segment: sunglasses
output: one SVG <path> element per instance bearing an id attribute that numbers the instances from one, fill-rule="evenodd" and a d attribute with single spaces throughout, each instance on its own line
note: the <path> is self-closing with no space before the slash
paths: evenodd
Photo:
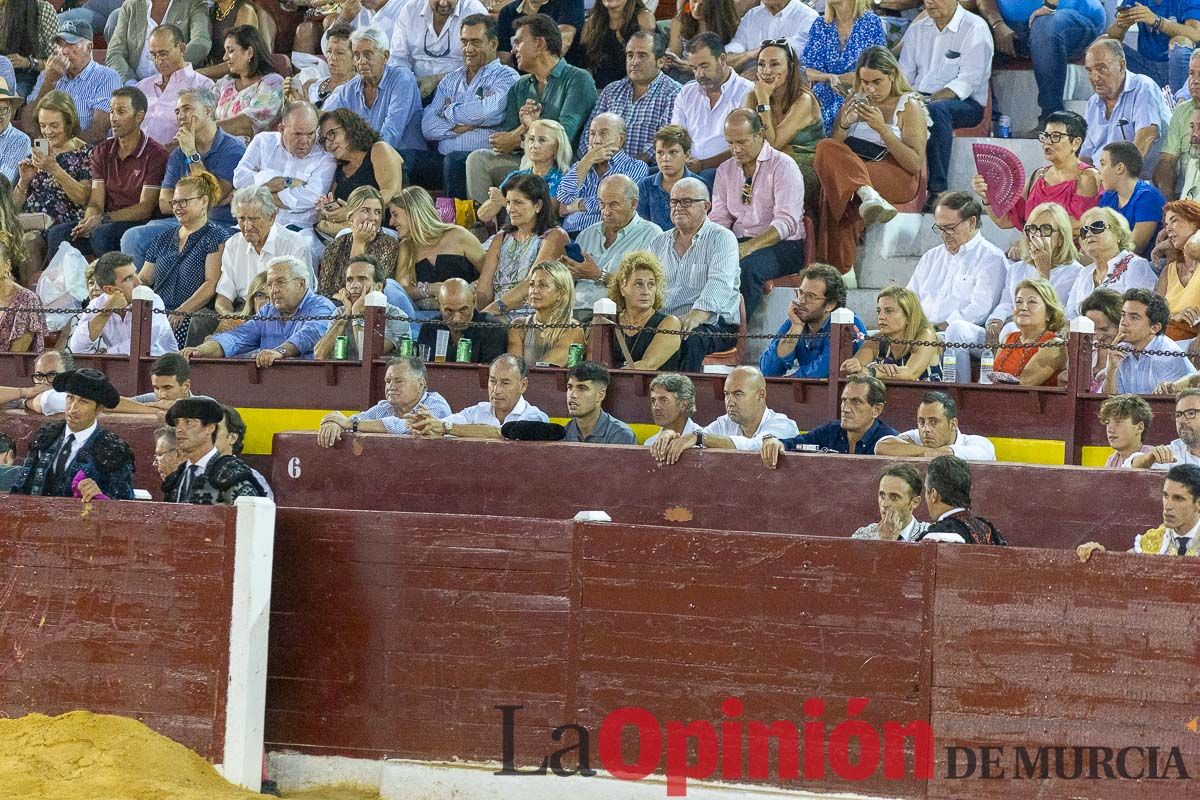
<path id="1" fill-rule="evenodd" d="M 746 176 L 742 189 L 741 198 L 743 205 L 749 205 L 752 199 L 753 183 L 753 176 Z"/>
<path id="2" fill-rule="evenodd" d="M 795 55 L 793 51 L 790 43 L 787 38 L 779 38 L 773 39 L 763 40 L 760 45 L 760 50 L 769 47 L 777 47 L 785 50 L 786 58 L 790 61 L 794 60 Z"/>
<path id="3" fill-rule="evenodd" d="M 54 378 L 61 373 L 58 371 L 48 371 L 46 372 L 34 372 L 31 377 L 34 384 L 48 383 L 52 382 Z"/>
<path id="4" fill-rule="evenodd" d="M 1110 229 L 1108 224 L 1103 221 L 1097 221 L 1081 226 L 1078 230 L 1078 235 L 1081 240 L 1094 235 L 1099 235 Z"/>

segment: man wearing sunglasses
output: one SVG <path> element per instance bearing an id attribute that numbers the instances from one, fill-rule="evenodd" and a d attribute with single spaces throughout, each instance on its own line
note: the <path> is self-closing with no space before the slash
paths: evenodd
<path id="1" fill-rule="evenodd" d="M 1175 423 L 1178 437 L 1169 444 L 1152 447 L 1149 452 L 1137 454 L 1132 457 L 1129 463 L 1132 468 L 1168 470 L 1179 464 L 1187 464 L 1200 466 L 1200 388 L 1189 388 L 1178 392 L 1174 413 Z"/>
<path id="2" fill-rule="evenodd" d="M 0 404 L 7 408 L 29 411 L 46 415 L 61 413 L 65 410 L 66 394 L 53 391 L 51 385 L 55 377 L 70 368 L 70 353 L 49 349 L 43 351 L 35 361 L 31 387 L 16 387 L 0 386 Z"/>

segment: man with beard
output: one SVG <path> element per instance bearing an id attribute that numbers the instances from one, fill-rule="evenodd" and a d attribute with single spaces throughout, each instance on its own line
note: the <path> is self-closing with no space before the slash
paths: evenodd
<path id="1" fill-rule="evenodd" d="M 698 174 L 711 190 L 718 166 L 731 156 L 724 134 L 724 122 L 729 113 L 741 107 L 746 95 L 753 89 L 753 84 L 740 76 L 729 66 L 724 44 L 717 33 L 709 31 L 697 35 L 686 43 L 685 51 L 688 65 L 696 80 L 684 86 L 676 98 L 671 122 L 688 130 L 693 142 L 691 160 L 686 164 L 687 168 Z"/>
<path id="2" fill-rule="evenodd" d="M 656 376 L 650 384 L 650 396 L 652 420 L 663 429 L 647 439 L 643 444 L 651 448 L 665 431 L 670 431 L 677 435 L 691 434 L 701 428 L 691 417 L 696 411 L 694 383 L 687 376 L 675 373 L 664 373 Z"/>
<path id="3" fill-rule="evenodd" d="M 322 420 L 318 434 L 318 444 L 322 447 L 330 447 L 341 439 L 344 431 L 355 433 L 387 433 L 401 435 L 409 433 L 409 416 L 419 409 L 424 409 L 434 419 L 442 419 L 450 415 L 450 408 L 443 396 L 428 389 L 426 366 L 420 358 L 409 356 L 390 360 L 385 376 L 385 398 L 370 409 L 348 417 L 340 412 L 330 412 Z"/>
<path id="4" fill-rule="evenodd" d="M 67 394 L 65 421 L 48 424 L 39 430 L 30 445 L 23 478 L 14 485 L 11 493 L 38 496 L 71 497 L 77 490 L 85 503 L 102 493 L 110 499 L 133 499 L 132 479 L 134 460 L 131 448 L 117 435 L 98 426 L 97 417 L 100 407 L 115 408 L 120 400 L 119 394 L 105 376 L 96 370 L 82 369 L 61 373 L 53 380 L 53 390 Z"/>
<path id="5" fill-rule="evenodd" d="M 886 387 L 879 379 L 868 375 L 852 375 L 847 380 L 841 396 L 839 420 L 827 423 L 804 434 L 785 439 L 779 439 L 769 435 L 765 438 L 760 452 L 764 465 L 775 468 L 781 451 L 798 451 L 805 445 L 818 448 L 822 451 L 846 454 L 871 455 L 880 439 L 886 436 L 895 436 L 897 431 L 879 419 L 886 404 Z"/>
<path id="6" fill-rule="evenodd" d="M 897 464 L 888 468 L 880 478 L 878 490 L 878 505 L 880 513 L 880 520 L 858 529 L 850 538 L 859 539 L 914 542 L 930 528 L 929 523 L 917 520 L 913 515 L 923 498 L 923 480 L 919 472 L 910 464 Z"/>
<path id="7" fill-rule="evenodd" d="M 175 429 L 177 447 L 182 461 L 175 471 L 163 482 L 163 495 L 166 502 L 188 503 L 205 505 L 224 504 L 232 505 L 239 496 L 265 497 L 265 492 L 247 465 L 234 455 L 221 455 L 216 445 L 219 426 L 226 416 L 221 404 L 209 397 L 194 396 L 176 402 L 167 413 L 166 422 Z"/>
<path id="8" fill-rule="evenodd" d="M 471 363 L 489 364 L 499 356 L 507 352 L 507 327 L 500 327 L 500 319 L 476 309 L 476 293 L 472 285 L 460 278 L 451 278 L 441 283 L 437 293 L 437 300 L 441 313 L 441 320 L 429 320 L 423 324 L 416 344 L 426 346 L 431 353 L 436 351 L 437 332 L 447 330 L 450 336 L 447 355 L 457 354 L 458 342 L 465 338 L 471 342 Z"/>
<path id="9" fill-rule="evenodd" d="M 1178 437 L 1168 445 L 1155 446 L 1149 452 L 1135 455 L 1130 459 L 1129 465 L 1134 468 L 1145 468 L 1168 470 L 1179 464 L 1188 464 L 1200 466 L 1200 398 L 1200 389 L 1191 388 L 1178 392 L 1175 408 L 1175 420 Z"/>
<path id="10" fill-rule="evenodd" d="M 804 270 L 801 283 L 789 305 L 788 320 L 783 324 L 770 344 L 760 357 L 760 369 L 765 377 L 827 378 L 829 374 L 829 353 L 832 311 L 845 306 L 847 291 L 841 275 L 834 267 L 824 264 L 815 264 Z M 856 314 L 853 322 L 858 332 L 852 347 L 855 352 L 867 334 L 865 325 Z"/>
<path id="11" fill-rule="evenodd" d="M 335 311 L 335 318 L 325 333 L 314 347 L 314 359 L 329 359 L 334 357 L 336 339 L 342 335 L 347 338 L 346 360 L 356 361 L 361 359 L 359 344 L 365 330 L 364 314 L 367 295 L 371 292 L 382 292 L 386 277 L 380 264 L 374 256 L 363 254 L 352 258 L 346 268 L 343 289 L 341 293 L 343 305 Z M 383 354 L 391 353 L 398 348 L 400 339 L 409 332 L 410 326 L 404 319 L 405 315 L 398 307 L 388 304 L 386 308 Z"/>

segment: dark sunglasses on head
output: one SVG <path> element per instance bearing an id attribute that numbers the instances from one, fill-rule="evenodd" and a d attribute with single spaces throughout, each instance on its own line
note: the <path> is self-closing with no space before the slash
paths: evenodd
<path id="1" fill-rule="evenodd" d="M 741 200 L 744 205 L 748 205 L 751 204 L 753 187 L 752 183 L 753 179 L 753 176 L 746 176 L 742 189 Z"/>
<path id="2" fill-rule="evenodd" d="M 777 47 L 784 50 L 789 61 L 794 59 L 794 53 L 788 39 L 784 38 L 763 40 L 760 45 L 760 50 L 769 47 Z"/>

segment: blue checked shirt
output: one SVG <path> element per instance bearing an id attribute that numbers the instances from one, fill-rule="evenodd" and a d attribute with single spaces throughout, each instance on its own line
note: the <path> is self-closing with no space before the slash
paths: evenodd
<path id="1" fill-rule="evenodd" d="M 18 179 L 18 163 L 29 156 L 31 152 L 31 140 L 26 134 L 9 124 L 0 135 L 0 172 L 9 180 L 10 184 L 15 185 Z"/>
<path id="2" fill-rule="evenodd" d="M 682 88 L 679 83 L 661 72 L 650 84 L 645 94 L 635 101 L 633 97 L 633 85 L 628 78 L 609 84 L 603 89 L 592 113 L 584 127 L 581 136 L 579 156 L 587 152 L 590 123 L 599 113 L 614 113 L 625 120 L 627 129 L 627 139 L 624 151 L 633 158 L 645 155 L 653 158 L 653 137 L 660 128 L 670 122 L 676 97 Z"/>
<path id="3" fill-rule="evenodd" d="M 433 99 L 423 112 L 422 131 L 427 140 L 437 143 L 438 151 L 444 155 L 456 151 L 471 151 L 490 148 L 489 138 L 492 133 L 499 132 L 503 121 L 508 91 L 519 77 L 514 69 L 494 60 L 481 68 L 469 83 L 466 79 L 466 67 L 461 67 L 446 75 L 439 83 Z M 475 130 L 456 135 L 452 129 L 455 125 L 473 125 Z"/>
<path id="4" fill-rule="evenodd" d="M 563 221 L 563 228 L 569 232 L 579 231 L 600 221 L 598 194 L 598 187 L 603 177 L 619 174 L 627 175 L 635 184 L 648 174 L 648 168 L 645 163 L 633 159 L 623 150 L 618 152 L 609 162 L 608 169 L 604 176 L 598 176 L 594 169 L 588 170 L 583 182 L 579 185 L 577 165 L 573 165 L 561 179 L 556 196 L 560 204 L 569 204 L 582 198 L 584 210 L 569 214 Z"/>
<path id="5" fill-rule="evenodd" d="M 68 94 L 74 102 L 79 116 L 80 129 L 86 130 L 90 125 L 95 111 L 111 112 L 111 92 L 122 86 L 123 81 L 115 70 L 92 61 L 88 63 L 80 73 L 73 78 L 65 74 L 57 81 L 55 88 Z M 28 99 L 31 103 L 36 99 L 43 85 L 46 73 L 42 72 L 39 76 L 33 90 Z"/>
<path id="6" fill-rule="evenodd" d="M 394 407 L 385 399 L 381 401 L 371 408 L 352 416 L 350 421 L 380 420 L 388 433 L 395 435 L 403 435 L 409 432 L 407 420 L 396 416 Z M 445 398 L 436 392 L 426 391 L 416 405 L 425 407 L 435 419 L 443 419 L 451 415 L 451 410 Z"/>

